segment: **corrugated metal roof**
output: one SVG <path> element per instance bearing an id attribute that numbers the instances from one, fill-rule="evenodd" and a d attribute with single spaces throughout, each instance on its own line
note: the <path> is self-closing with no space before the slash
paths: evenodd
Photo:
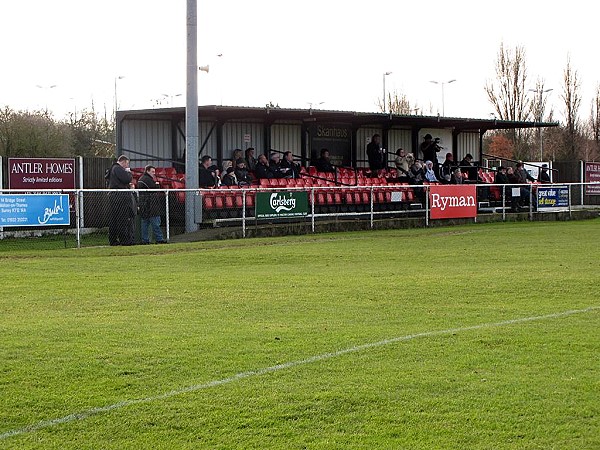
<path id="1" fill-rule="evenodd" d="M 501 129 L 550 127 L 557 127 L 559 122 L 504 121 L 506 120 L 413 115 L 402 115 L 368 112 L 310 109 L 297 109 L 274 107 L 227 106 L 211 105 L 199 106 L 199 118 L 217 119 L 223 122 L 241 120 L 253 120 L 271 122 L 290 120 L 308 122 L 316 121 L 349 123 L 356 126 L 403 127 L 412 127 L 425 128 L 429 127 L 446 128 L 452 128 L 462 131 L 476 130 L 483 131 Z M 122 111 L 117 112 L 118 119 L 157 120 L 163 120 L 180 119 L 185 116 L 185 107 Z"/>

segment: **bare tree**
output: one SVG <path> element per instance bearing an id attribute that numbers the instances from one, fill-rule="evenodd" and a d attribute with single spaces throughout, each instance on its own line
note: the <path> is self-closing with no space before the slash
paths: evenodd
<path id="1" fill-rule="evenodd" d="M 580 123 L 578 115 L 581 102 L 580 89 L 580 79 L 577 71 L 572 68 L 570 58 L 568 56 L 566 68 L 563 73 L 563 92 L 561 96 L 564 102 L 565 108 L 564 112 L 565 122 L 565 131 L 563 152 L 561 156 L 566 160 L 573 160 L 578 157 L 577 144 L 581 142 Z"/>
<path id="2" fill-rule="evenodd" d="M 508 49 L 501 43 L 496 62 L 496 80 L 486 82 L 485 90 L 489 100 L 500 120 L 525 121 L 531 116 L 531 105 L 527 95 L 526 85 L 527 81 L 527 71 L 525 49 L 517 45 L 513 51 Z M 528 156 L 529 150 L 528 140 L 529 134 L 520 130 L 511 130 L 510 136 L 514 144 L 515 157 L 519 158 Z"/>
<path id="3" fill-rule="evenodd" d="M 378 99 L 378 107 L 381 112 L 390 112 L 394 114 L 403 115 L 409 115 L 416 109 L 411 104 L 406 95 L 395 90 L 393 94 L 389 93 L 386 99 L 386 106 L 382 103 L 381 99 Z"/>
<path id="4" fill-rule="evenodd" d="M 588 123 L 590 144 L 592 148 L 590 154 L 586 155 L 586 160 L 590 160 L 590 156 L 595 160 L 597 155 L 600 153 L 600 85 L 597 84 L 594 98 L 592 101 L 590 118 Z"/>
<path id="5" fill-rule="evenodd" d="M 526 91 L 527 73 L 525 49 L 519 46 L 515 47 L 514 52 L 506 49 L 503 43 L 501 43 L 496 62 L 496 80 L 487 82 L 485 88 L 489 100 L 496 112 L 499 119 L 503 120 L 522 121 L 527 119 L 530 113 L 530 103 L 527 97 Z"/>

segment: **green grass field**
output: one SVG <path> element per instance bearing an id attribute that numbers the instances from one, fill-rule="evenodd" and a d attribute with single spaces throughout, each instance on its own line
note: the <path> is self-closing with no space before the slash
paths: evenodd
<path id="1" fill-rule="evenodd" d="M 473 225 L 450 228 L 379 231 L 120 248 L 105 247 L 43 251 L 7 251 L 0 253 L 1 292 L 0 302 L 0 448 L 113 449 L 265 449 L 600 449 L 600 240 L 600 219 L 590 221 Z"/>

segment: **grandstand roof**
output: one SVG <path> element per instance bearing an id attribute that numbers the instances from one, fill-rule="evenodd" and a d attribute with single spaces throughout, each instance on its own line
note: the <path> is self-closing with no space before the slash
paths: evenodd
<path id="1" fill-rule="evenodd" d="M 250 107 L 205 105 L 199 107 L 199 119 L 205 117 L 218 120 L 223 122 L 239 120 L 255 120 L 263 122 L 328 122 L 347 123 L 356 126 L 374 125 L 386 128 L 394 127 L 421 128 L 453 128 L 458 131 L 478 131 L 482 133 L 489 130 L 553 127 L 559 126 L 558 122 L 513 121 L 494 119 L 485 119 L 450 117 L 415 115 L 402 115 L 382 113 L 310 109 L 295 109 L 266 106 L 262 107 Z M 117 115 L 119 120 L 127 119 L 148 120 L 183 119 L 185 115 L 185 107 L 122 111 L 118 111 Z"/>

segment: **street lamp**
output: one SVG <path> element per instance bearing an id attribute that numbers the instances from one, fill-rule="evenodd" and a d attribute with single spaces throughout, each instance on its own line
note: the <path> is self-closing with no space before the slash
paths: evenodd
<path id="1" fill-rule="evenodd" d="M 114 98 L 115 102 L 114 106 L 115 124 L 116 122 L 116 114 L 118 107 L 117 85 L 117 81 L 125 78 L 125 76 L 116 76 L 114 79 Z"/>
<path id="2" fill-rule="evenodd" d="M 540 161 L 543 161 L 543 131 L 541 125 L 543 118 L 543 94 L 550 92 L 554 89 L 544 89 L 540 88 L 538 89 L 529 89 L 529 91 L 534 93 L 539 94 L 539 114 L 538 121 L 540 125 L 539 128 L 540 150 Z"/>
<path id="3" fill-rule="evenodd" d="M 47 86 L 37 84 L 36 87 L 40 89 L 47 90 L 53 89 L 57 87 L 57 85 L 56 84 Z M 48 97 L 46 93 L 45 98 L 45 109 L 46 115 L 48 112 L 48 108 L 47 103 Z"/>
<path id="4" fill-rule="evenodd" d="M 458 80 L 455 79 L 451 79 L 453 80 L 445 81 L 437 81 L 431 80 L 430 83 L 437 84 L 441 85 L 442 103 L 442 116 L 445 116 L 445 112 L 444 95 L 444 86 L 445 84 L 449 84 L 454 82 Z"/>
<path id="5" fill-rule="evenodd" d="M 386 113 L 386 76 L 388 76 L 392 74 L 392 72 L 391 71 L 383 73 L 383 112 Z"/>
<path id="6" fill-rule="evenodd" d="M 313 115 L 312 114 L 313 105 L 319 106 L 325 103 L 326 102 L 322 101 L 320 102 L 307 102 L 307 103 L 309 106 L 309 115 Z"/>
<path id="7" fill-rule="evenodd" d="M 173 105 L 173 101 L 174 97 L 178 97 L 183 95 L 181 93 L 177 94 L 164 94 L 163 92 L 162 96 L 166 98 L 170 98 L 170 104 L 171 108 Z"/>

